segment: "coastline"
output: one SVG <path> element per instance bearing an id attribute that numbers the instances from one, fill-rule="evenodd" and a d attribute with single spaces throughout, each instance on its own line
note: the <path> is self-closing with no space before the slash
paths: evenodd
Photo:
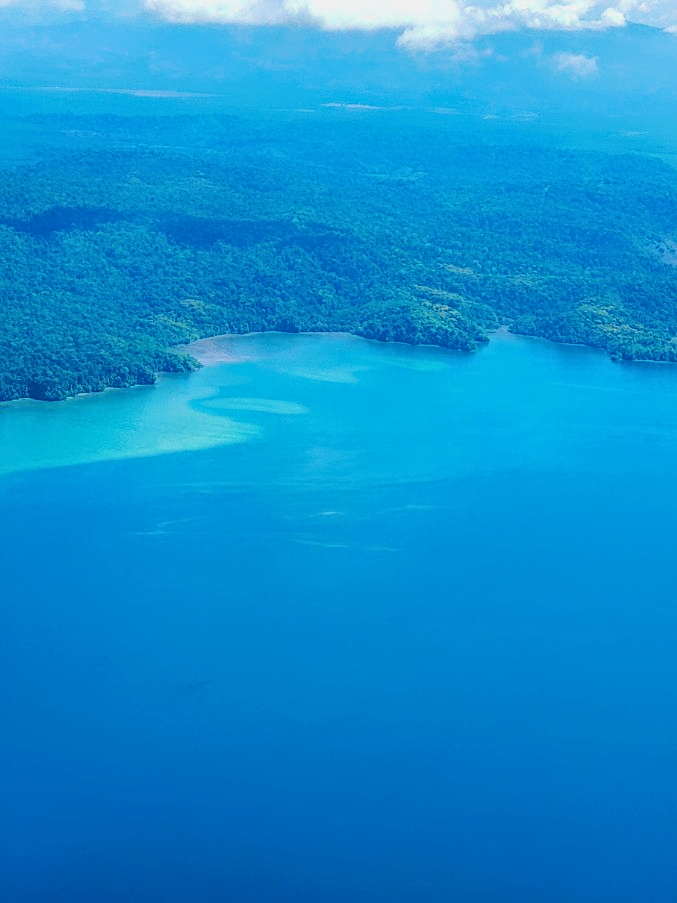
<path id="1" fill-rule="evenodd" d="M 234 343 L 243 338 L 257 336 L 288 336 L 295 335 L 337 337 L 342 337 L 348 339 L 368 341 L 380 341 L 367 339 L 350 332 L 340 331 L 309 331 L 291 332 L 276 330 L 267 330 L 242 333 L 225 333 L 200 339 L 184 345 L 174 346 L 173 350 L 179 353 L 189 355 L 195 359 L 201 367 L 217 366 L 226 363 L 238 363 L 251 360 L 251 356 L 239 350 L 235 350 L 230 343 Z M 405 344 L 392 342 L 383 344 Z"/>
<path id="2" fill-rule="evenodd" d="M 465 354 L 473 354 L 489 342 L 483 342 L 478 348 L 468 349 L 450 347 L 445 345 L 422 342 L 415 343 L 374 338 L 342 330 L 301 330 L 297 332 L 278 330 L 266 330 L 241 333 L 226 333 L 199 339 L 187 344 L 173 346 L 171 350 L 181 354 L 189 355 L 196 360 L 201 367 L 208 367 L 226 363 L 235 363 L 250 359 L 246 354 L 224 346 L 230 341 L 252 336 L 294 336 L 340 337 L 346 340 L 361 341 L 381 345 L 434 349 L 438 351 Z M 494 332 L 487 333 L 487 339 L 505 337 L 518 338 L 517 334 L 510 333 L 504 325 Z"/>
<path id="3" fill-rule="evenodd" d="M 255 359 L 240 349 L 235 350 L 234 346 L 242 337 L 270 335 L 287 336 L 293 335 L 341 337 L 347 340 L 364 341 L 373 343 L 435 349 L 439 351 L 468 354 L 473 352 L 427 343 L 415 344 L 370 338 L 346 331 L 316 331 L 306 330 L 294 333 L 277 330 L 268 330 L 243 333 L 225 333 L 198 339 L 193 342 L 172 346 L 172 351 L 192 357 L 197 363 L 199 368 L 207 368 L 229 363 L 235 364 Z M 615 359 L 603 348 L 583 343 L 558 342 L 544 337 L 514 332 L 505 324 L 487 334 L 488 342 L 526 340 L 603 355 L 612 363 L 624 365 L 647 365 L 674 366 L 676 362 L 647 359 Z M 171 371 L 157 371 L 154 383 L 140 383 L 121 387 L 107 386 L 98 391 L 81 392 L 55 401 L 70 402 L 106 393 L 132 390 L 151 389 L 157 386 L 158 382 L 170 377 L 180 375 Z M 24 396 L 0 401 L 0 410 L 19 404 L 50 405 L 56 402 Z"/>
<path id="4" fill-rule="evenodd" d="M 638 358 L 629 359 L 613 357 L 607 350 L 601 347 L 584 343 L 556 341 L 546 337 L 512 331 L 508 325 L 502 325 L 487 333 L 487 342 L 470 352 L 435 344 L 388 341 L 358 335 L 349 331 L 323 331 L 305 330 L 295 333 L 277 330 L 255 331 L 244 333 L 226 333 L 203 338 L 187 344 L 176 346 L 171 350 L 192 356 L 201 367 L 217 366 L 226 363 L 237 363 L 251 358 L 246 354 L 227 345 L 232 342 L 248 336 L 277 335 L 281 336 L 298 335 L 335 337 L 384 344 L 434 349 L 466 354 L 474 353 L 490 342 L 527 340 L 563 348 L 605 356 L 609 363 L 621 365 L 647 365 L 674 366 L 677 362 Z"/>

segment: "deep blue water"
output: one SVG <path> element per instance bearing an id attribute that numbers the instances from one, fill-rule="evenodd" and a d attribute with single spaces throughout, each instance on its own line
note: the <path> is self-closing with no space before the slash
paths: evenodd
<path id="1" fill-rule="evenodd" d="M 235 361 L 145 388 L 53 405 L 25 403 L 0 407 L 0 708 L 0 899 L 7 901 L 168 901 L 436 901 L 674 901 L 677 897 L 677 367 L 615 365 L 594 352 L 511 338 L 497 339 L 475 356 L 368 343 L 345 337 L 272 336 L 231 340 Z"/>

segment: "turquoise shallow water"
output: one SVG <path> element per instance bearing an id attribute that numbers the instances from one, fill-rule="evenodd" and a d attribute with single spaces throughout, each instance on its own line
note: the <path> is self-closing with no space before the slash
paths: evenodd
<path id="1" fill-rule="evenodd" d="M 347 337 L 268 335 L 227 340 L 231 362 L 145 388 L 49 405 L 28 402 L 0 407 L 0 573 L 0 688 L 4 738 L 0 748 L 0 898 L 10 901 L 600 901 L 674 901 L 677 891 L 676 669 L 675 512 L 677 508 L 677 367 L 615 365 L 592 351 L 503 336 L 475 355 L 374 344 Z"/>

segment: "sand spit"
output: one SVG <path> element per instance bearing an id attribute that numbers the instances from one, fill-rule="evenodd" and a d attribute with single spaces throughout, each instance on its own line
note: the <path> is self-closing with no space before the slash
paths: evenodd
<path id="1" fill-rule="evenodd" d="M 240 337 L 228 334 L 198 340 L 186 345 L 176 346 L 178 351 L 192 355 L 203 366 L 213 366 L 225 363 L 237 363 L 246 361 L 251 359 L 250 355 L 243 353 L 242 349 L 233 340 Z"/>

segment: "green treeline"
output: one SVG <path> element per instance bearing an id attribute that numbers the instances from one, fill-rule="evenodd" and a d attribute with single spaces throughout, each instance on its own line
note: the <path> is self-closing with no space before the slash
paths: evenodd
<path id="1" fill-rule="evenodd" d="M 527 147 L 496 147 L 449 142 L 441 132 L 406 129 L 403 124 L 377 130 L 361 122 L 241 126 L 230 117 L 214 125 L 196 122 L 193 152 L 143 148 L 74 152 L 0 174 L 0 400 L 25 396 L 52 400 L 80 392 L 153 381 L 158 371 L 189 369 L 196 363 L 171 348 L 210 334 L 267 330 L 345 330 L 369 337 L 471 350 L 499 325 L 558 341 L 579 342 L 606 349 L 614 357 L 677 361 L 677 257 L 671 239 L 677 235 L 677 172 L 655 160 Z M 185 142 L 190 120 L 181 119 L 181 140 Z"/>

